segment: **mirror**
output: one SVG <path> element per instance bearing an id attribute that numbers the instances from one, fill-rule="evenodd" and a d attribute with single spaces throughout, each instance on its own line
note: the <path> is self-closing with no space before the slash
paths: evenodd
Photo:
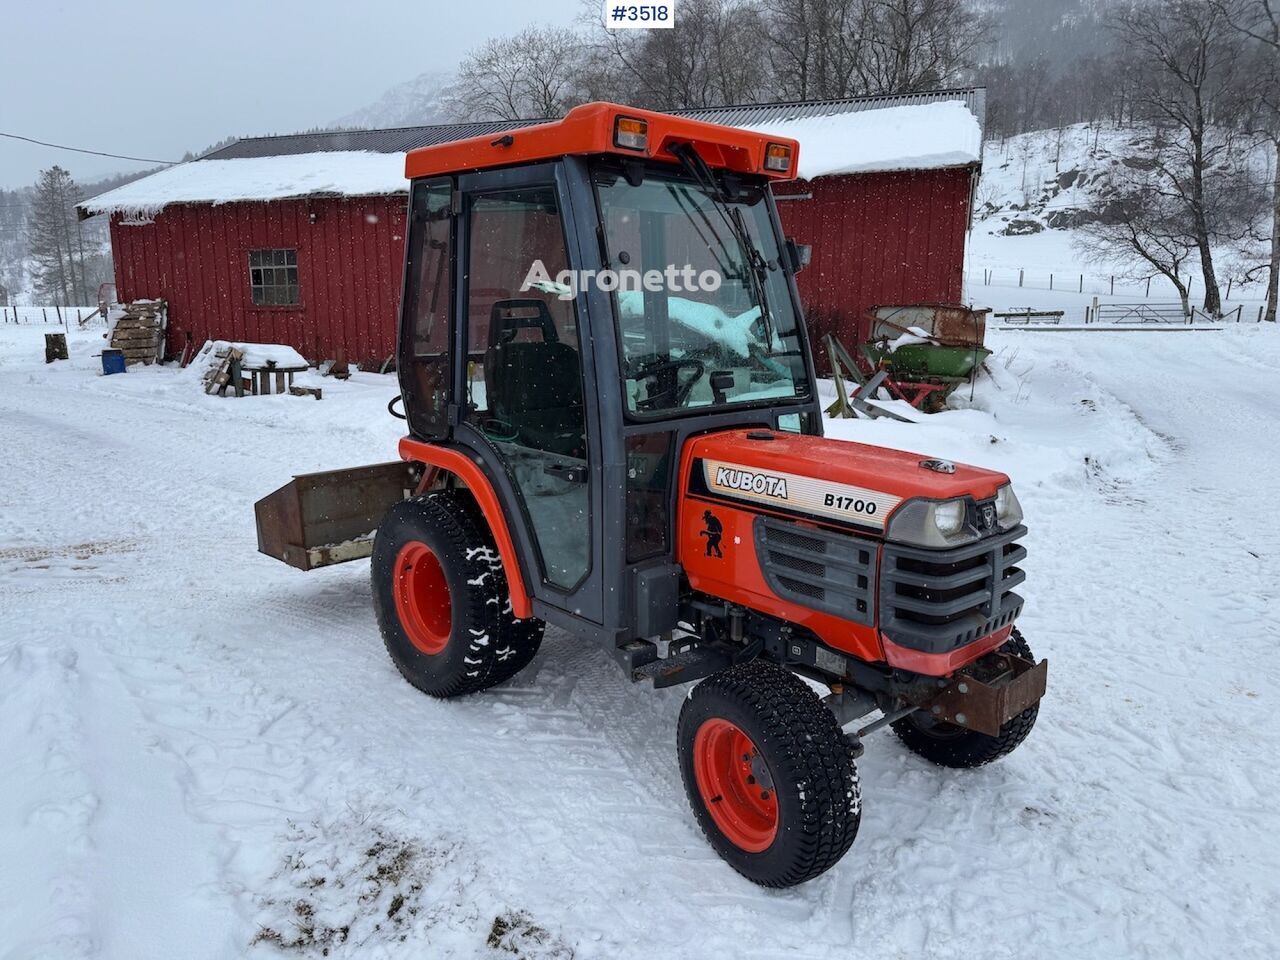
<path id="1" fill-rule="evenodd" d="M 808 244 L 798 244 L 792 237 L 786 237 L 785 242 L 785 251 L 792 273 L 796 274 L 809 265 L 812 252 L 812 246 Z"/>

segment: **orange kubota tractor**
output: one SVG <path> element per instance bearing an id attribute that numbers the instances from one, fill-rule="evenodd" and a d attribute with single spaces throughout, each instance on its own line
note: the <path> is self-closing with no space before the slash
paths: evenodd
<path id="1" fill-rule="evenodd" d="M 787 886 L 811 879 L 834 865 L 854 841 L 861 813 L 855 760 L 868 732 L 889 725 L 909 749 L 945 767 L 971 767 L 1002 757 L 1021 743 L 1033 726 L 1048 674 L 1013 625 L 1021 610 L 1022 512 L 1006 475 L 903 452 L 824 438 L 813 364 L 794 281 L 804 251 L 782 235 L 769 183 L 796 176 L 795 141 L 597 102 L 577 108 L 560 121 L 412 151 L 405 166 L 413 188 L 397 361 L 407 435 L 395 462 L 299 477 L 256 505 L 260 550 L 303 569 L 370 555 L 376 616 L 390 656 L 409 682 L 435 698 L 471 694 L 507 680 L 532 661 L 548 623 L 613 652 L 631 677 L 660 687 L 699 680 L 681 707 L 676 740 L 689 804 L 712 846 L 740 873 L 765 886 Z"/>

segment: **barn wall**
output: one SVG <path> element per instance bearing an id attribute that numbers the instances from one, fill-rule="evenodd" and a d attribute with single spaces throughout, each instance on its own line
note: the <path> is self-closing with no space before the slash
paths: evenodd
<path id="1" fill-rule="evenodd" d="M 401 285 L 406 214 L 404 197 L 374 197 L 168 207 L 148 225 L 126 225 L 116 216 L 110 224 L 119 298 L 162 297 L 170 301 L 170 351 L 179 352 L 187 333 L 197 345 L 209 338 L 291 344 L 312 360 L 335 357 L 340 347 L 350 361 L 380 361 L 392 352 Z M 813 246 L 813 260 L 798 280 L 813 345 L 825 370 L 821 338 L 832 331 L 851 347 L 866 339 L 865 310 L 878 304 L 961 300 L 970 193 L 970 170 L 956 169 L 832 177 L 777 186 L 775 194 L 811 194 L 810 199 L 778 200 L 785 233 Z M 249 299 L 248 250 L 275 247 L 297 247 L 301 306 L 254 306 Z"/>
<path id="2" fill-rule="evenodd" d="M 868 308 L 882 304 L 959 302 L 963 294 L 963 268 L 970 199 L 970 169 L 952 169 L 830 177 L 774 187 L 785 234 L 813 246 L 811 264 L 797 278 L 812 342 L 822 370 L 827 368 L 821 340 L 830 331 L 851 348 L 867 339 L 870 329 L 863 316 Z M 788 194 L 811 194 L 811 199 L 780 199 Z"/>
<path id="3" fill-rule="evenodd" d="M 110 229 L 119 299 L 166 298 L 170 305 L 169 350 L 178 353 L 188 334 L 196 346 L 209 338 L 294 345 L 310 360 L 333 358 L 341 348 L 349 361 L 379 362 L 393 351 L 401 285 L 406 216 L 405 197 L 386 197 L 296 200 L 218 205 L 180 205 L 167 208 L 148 224 L 130 225 L 113 216 Z M 294 306 L 258 306 L 251 302 L 247 253 L 253 248 L 297 248 L 301 304 Z"/>

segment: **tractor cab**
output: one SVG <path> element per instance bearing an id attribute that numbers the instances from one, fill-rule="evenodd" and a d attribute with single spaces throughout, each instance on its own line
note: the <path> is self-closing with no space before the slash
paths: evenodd
<path id="1" fill-rule="evenodd" d="M 607 104 L 577 108 L 559 123 L 414 151 L 406 163 L 412 186 L 399 370 L 411 438 L 464 451 L 498 487 L 531 600 L 538 615 L 589 633 L 630 641 L 639 616 L 642 636 L 675 627 L 674 490 L 679 452 L 690 435 L 737 426 L 812 433 L 820 429 L 813 374 L 793 280 L 799 252 L 779 234 L 769 180 L 794 175 L 796 143 Z"/>

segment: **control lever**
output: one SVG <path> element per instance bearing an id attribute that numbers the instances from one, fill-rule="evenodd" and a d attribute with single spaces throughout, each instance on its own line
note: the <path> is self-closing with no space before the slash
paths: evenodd
<path id="1" fill-rule="evenodd" d="M 710 373 L 709 382 L 713 395 L 714 403 L 718 405 L 725 404 L 727 397 L 727 391 L 733 388 L 735 384 L 735 376 L 732 371 L 724 370 L 717 370 Z"/>

